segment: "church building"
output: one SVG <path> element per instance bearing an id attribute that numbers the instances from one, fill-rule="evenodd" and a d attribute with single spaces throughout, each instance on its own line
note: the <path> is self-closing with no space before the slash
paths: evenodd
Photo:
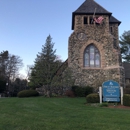
<path id="1" fill-rule="evenodd" d="M 65 63 L 68 67 L 72 69 L 72 76 L 75 80 L 75 85 L 84 86 L 90 86 L 97 87 L 101 86 L 103 82 L 109 80 L 113 80 L 117 82 L 122 86 L 124 86 L 125 79 L 124 68 L 122 65 L 121 55 L 119 45 L 119 39 L 118 28 L 121 23 L 121 22 L 114 17 L 111 12 L 108 11 L 100 5 L 93 0 L 85 0 L 83 4 L 75 11 L 72 14 L 72 27 L 73 33 L 70 35 L 68 43 L 68 58 Z"/>

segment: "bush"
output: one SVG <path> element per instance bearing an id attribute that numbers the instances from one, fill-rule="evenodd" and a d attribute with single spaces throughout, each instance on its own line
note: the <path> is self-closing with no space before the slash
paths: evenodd
<path id="1" fill-rule="evenodd" d="M 6 89 L 6 81 L 0 79 L 0 93 L 4 92 Z"/>
<path id="2" fill-rule="evenodd" d="M 80 87 L 79 86 L 75 87 L 75 89 L 74 94 L 78 97 L 84 97 L 91 93 L 93 93 L 93 88 L 88 86 L 86 87 Z M 74 90 L 73 88 L 72 90 Z"/>
<path id="3" fill-rule="evenodd" d="M 87 103 L 99 103 L 100 102 L 99 95 L 100 94 L 93 93 L 86 96 Z"/>
<path id="4" fill-rule="evenodd" d="M 106 102 L 103 103 L 98 106 L 103 107 L 108 107 L 108 103 Z"/>
<path id="5" fill-rule="evenodd" d="M 126 84 L 125 88 L 126 86 L 126 88 L 130 88 L 130 83 L 127 83 L 129 84 Z"/>
<path id="6" fill-rule="evenodd" d="M 124 88 L 123 90 L 124 94 L 130 94 L 130 88 Z"/>
<path id="7" fill-rule="evenodd" d="M 91 87 L 87 86 L 86 88 L 85 86 L 85 96 L 89 95 L 89 94 L 93 93 L 93 87 Z"/>
<path id="8" fill-rule="evenodd" d="M 65 96 L 71 97 L 75 97 L 74 92 L 70 90 L 67 90 L 65 94 Z"/>
<path id="9" fill-rule="evenodd" d="M 75 95 L 78 97 L 85 97 L 85 92 L 84 88 L 80 87 L 77 87 L 75 90 Z"/>
<path id="10" fill-rule="evenodd" d="M 24 97 L 28 97 L 39 96 L 39 93 L 35 90 L 25 90 L 21 91 L 16 95 L 21 98 Z"/>
<path id="11" fill-rule="evenodd" d="M 74 85 L 74 86 L 71 87 L 71 89 L 74 93 L 75 95 L 76 91 L 76 90 L 79 86 Z"/>
<path id="12" fill-rule="evenodd" d="M 130 94 L 124 94 L 123 99 L 123 105 L 126 106 L 130 106 Z"/>

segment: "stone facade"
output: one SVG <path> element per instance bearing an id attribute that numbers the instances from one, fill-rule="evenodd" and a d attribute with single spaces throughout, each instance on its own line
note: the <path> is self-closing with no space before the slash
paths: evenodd
<path id="1" fill-rule="evenodd" d="M 74 19 L 74 31 L 69 38 L 68 49 L 68 67 L 73 68 L 73 77 L 75 80 L 75 85 L 78 85 L 87 86 L 87 85 L 95 87 L 99 87 L 104 81 L 109 80 L 114 80 L 118 82 L 122 86 L 124 86 L 124 69 L 122 65 L 121 56 L 119 46 L 118 29 L 118 25 L 117 23 L 109 24 L 109 16 L 107 15 L 102 15 L 104 19 L 102 24 L 98 25 L 94 22 L 92 25 L 89 21 L 89 19 L 93 16 L 91 15 L 76 15 Z M 100 53 L 100 66 L 99 68 L 91 67 L 85 67 L 84 64 L 84 52 L 86 48 L 86 47 L 91 44 L 92 44 L 96 46 Z M 85 38 L 83 40 L 78 38 L 78 33 L 83 33 L 85 34 Z M 86 23 L 88 24 L 84 24 L 84 17 L 87 17 L 88 22 Z M 99 17 L 100 15 L 96 15 L 96 17 Z"/>

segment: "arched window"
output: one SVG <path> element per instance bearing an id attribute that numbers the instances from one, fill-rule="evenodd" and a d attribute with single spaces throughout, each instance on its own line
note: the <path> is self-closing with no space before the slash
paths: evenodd
<path id="1" fill-rule="evenodd" d="M 84 67 L 100 67 L 100 54 L 98 49 L 92 44 L 90 45 L 85 49 L 84 54 Z"/>

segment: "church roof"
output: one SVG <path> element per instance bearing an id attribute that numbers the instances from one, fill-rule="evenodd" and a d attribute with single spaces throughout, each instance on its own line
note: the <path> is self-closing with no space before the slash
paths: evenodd
<path id="1" fill-rule="evenodd" d="M 74 22 L 75 15 L 81 15 L 86 14 L 93 15 L 96 7 L 96 11 L 95 14 L 98 15 L 109 15 L 110 19 L 110 23 L 118 23 L 118 26 L 121 22 L 112 16 L 111 17 L 112 13 L 108 11 L 96 2 L 93 0 L 85 0 L 85 1 L 77 10 L 72 13 L 72 29 L 74 29 L 74 24 L 75 20 Z"/>
<path id="2" fill-rule="evenodd" d="M 112 15 L 109 20 L 109 23 L 118 23 L 118 25 L 122 22 L 118 20 L 114 17 Z"/>
<path id="3" fill-rule="evenodd" d="M 102 7 L 102 6 L 97 3 L 93 0 L 85 0 L 85 2 L 74 12 L 72 13 L 82 13 L 93 14 L 96 7 L 96 15 L 97 13 L 100 14 L 113 14 Z"/>

